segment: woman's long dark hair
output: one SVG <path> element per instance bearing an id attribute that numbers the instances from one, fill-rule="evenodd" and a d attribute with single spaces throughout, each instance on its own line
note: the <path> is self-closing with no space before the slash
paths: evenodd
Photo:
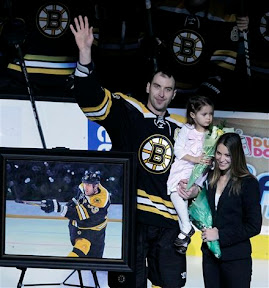
<path id="1" fill-rule="evenodd" d="M 246 163 L 246 159 L 244 153 L 240 136 L 236 133 L 224 133 L 218 140 L 216 146 L 216 151 L 219 144 L 222 144 L 226 146 L 228 150 L 231 157 L 230 180 L 229 187 L 230 185 L 230 192 L 238 195 L 241 190 L 241 182 L 243 177 L 247 176 L 254 177 L 249 171 Z M 217 161 L 215 161 L 215 166 L 213 171 L 210 177 L 209 184 L 211 188 L 216 187 L 218 181 L 221 175 L 221 171 L 219 168 Z"/>

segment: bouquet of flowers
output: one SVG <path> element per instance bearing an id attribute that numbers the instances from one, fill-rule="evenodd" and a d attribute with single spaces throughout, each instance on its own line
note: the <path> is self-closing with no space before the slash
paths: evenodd
<path id="1" fill-rule="evenodd" d="M 206 188 L 204 187 L 200 192 L 195 200 L 192 202 L 188 208 L 190 219 L 195 227 L 201 230 L 204 228 L 212 228 L 212 216 L 208 202 L 206 196 Z M 211 241 L 207 242 L 208 247 L 215 256 L 215 257 L 220 258 L 221 256 L 221 252 L 218 239 L 214 241 Z"/>
<path id="2" fill-rule="evenodd" d="M 203 146 L 203 151 L 205 155 L 205 157 L 209 157 L 209 158 L 214 156 L 216 143 L 220 136 L 228 132 L 234 132 L 234 128 L 225 128 L 225 122 L 221 122 L 218 126 L 210 126 L 209 130 L 205 136 L 205 138 Z M 187 189 L 190 189 L 192 186 L 200 176 L 204 174 L 204 173 L 208 167 L 208 165 L 206 164 L 201 164 L 199 163 L 194 166 L 192 173 L 190 177 L 187 185 Z"/>
<path id="3" fill-rule="evenodd" d="M 204 187 L 199 193 L 197 197 L 188 208 L 190 219 L 194 225 L 200 230 L 204 228 L 212 228 L 213 221 L 211 212 L 206 196 L 206 188 Z M 219 125 L 210 127 L 209 131 L 205 137 L 203 148 L 204 153 L 206 157 L 213 157 L 214 155 L 217 141 L 222 134 L 229 132 L 234 132 L 234 128 L 224 128 L 226 122 L 223 122 Z M 187 189 L 189 189 L 201 175 L 203 175 L 206 170 L 208 166 L 207 164 L 196 164 L 193 169 L 192 173 L 190 177 L 187 185 Z M 214 253 L 215 257 L 220 258 L 221 254 L 218 240 L 207 242 L 208 248 Z"/>

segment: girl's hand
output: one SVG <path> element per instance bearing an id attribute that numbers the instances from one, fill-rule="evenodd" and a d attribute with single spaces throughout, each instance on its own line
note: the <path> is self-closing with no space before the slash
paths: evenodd
<path id="1" fill-rule="evenodd" d="M 200 156 L 195 157 L 196 161 L 197 164 L 201 164 L 210 165 L 212 164 L 212 157 L 209 157 L 204 154 L 206 153 L 204 153 Z"/>

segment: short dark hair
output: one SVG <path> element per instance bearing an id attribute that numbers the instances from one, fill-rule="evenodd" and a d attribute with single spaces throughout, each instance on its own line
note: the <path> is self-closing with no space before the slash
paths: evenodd
<path id="1" fill-rule="evenodd" d="M 82 183 L 92 184 L 96 185 L 94 184 L 99 184 L 100 182 L 100 171 L 94 171 L 96 172 L 89 171 L 85 171 L 85 174 L 82 178 Z"/>
<path id="2" fill-rule="evenodd" d="M 149 83 L 152 83 L 153 79 L 154 78 L 156 74 L 160 73 L 167 76 L 168 78 L 172 78 L 171 77 L 175 79 L 175 77 L 172 71 L 167 67 L 161 67 L 153 71 L 149 79 Z"/>

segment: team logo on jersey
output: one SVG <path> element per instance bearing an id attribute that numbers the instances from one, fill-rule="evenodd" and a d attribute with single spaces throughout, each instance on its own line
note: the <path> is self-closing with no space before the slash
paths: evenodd
<path id="1" fill-rule="evenodd" d="M 140 163 L 145 169 L 151 173 L 160 174 L 165 173 L 169 168 L 173 159 L 173 146 L 169 139 L 162 135 L 153 135 L 145 140 L 141 145 L 138 154 L 139 159 Z"/>
<path id="2" fill-rule="evenodd" d="M 269 12 L 268 12 L 261 18 L 260 25 L 260 32 L 266 41 L 269 41 L 269 33 L 268 29 L 269 21 L 268 22 L 269 18 Z"/>
<path id="3" fill-rule="evenodd" d="M 91 211 L 94 215 L 95 214 L 98 212 L 99 212 L 99 208 L 94 206 L 91 206 Z"/>
<path id="4" fill-rule="evenodd" d="M 62 4 L 46 4 L 39 9 L 36 20 L 38 29 L 44 36 L 52 38 L 57 38 L 63 35 L 65 32 L 69 27 L 70 21 L 70 15 L 68 9 Z"/>
<path id="5" fill-rule="evenodd" d="M 185 29 L 177 32 L 173 40 L 172 44 L 172 48 L 173 54 L 178 62 L 179 62 L 184 65 L 191 65 L 195 63 L 200 60 L 201 55 L 203 51 L 204 44 L 204 40 L 202 36 L 196 32 L 191 30 Z"/>

